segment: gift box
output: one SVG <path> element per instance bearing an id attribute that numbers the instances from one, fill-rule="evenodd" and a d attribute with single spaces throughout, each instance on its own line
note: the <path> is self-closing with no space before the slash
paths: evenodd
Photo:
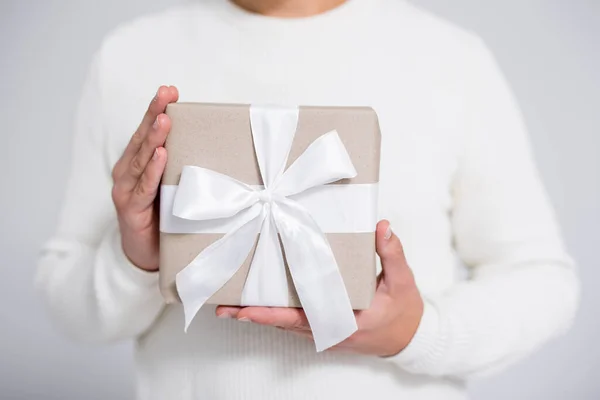
<path id="1" fill-rule="evenodd" d="M 379 178 L 380 132 L 376 112 L 369 107 L 286 107 L 228 104 L 176 103 L 166 108 L 173 125 L 165 145 L 168 159 L 161 185 L 160 212 L 160 289 L 167 303 L 182 301 L 188 327 L 197 310 L 204 304 L 304 307 L 319 349 L 327 348 L 356 328 L 352 309 L 367 309 L 373 297 L 376 283 L 375 227 L 377 220 L 377 186 Z"/>

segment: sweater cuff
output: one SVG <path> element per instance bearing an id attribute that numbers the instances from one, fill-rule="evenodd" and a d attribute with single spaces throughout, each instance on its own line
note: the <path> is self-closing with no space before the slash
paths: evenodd
<path id="1" fill-rule="evenodd" d="M 404 369 L 410 372 L 422 372 L 424 366 L 436 364 L 442 355 L 443 349 L 443 340 L 440 327 L 440 319 L 438 310 L 430 303 L 425 300 L 423 314 L 421 320 L 413 338 L 407 346 L 398 354 L 387 358 Z"/>
<path id="2" fill-rule="evenodd" d="M 99 254 L 110 258 L 111 263 L 115 268 L 114 273 L 125 282 L 132 286 L 141 288 L 146 287 L 158 286 L 158 271 L 146 271 L 134 265 L 128 258 L 123 251 L 120 234 L 118 229 L 113 229 L 104 238 L 99 248 Z"/>

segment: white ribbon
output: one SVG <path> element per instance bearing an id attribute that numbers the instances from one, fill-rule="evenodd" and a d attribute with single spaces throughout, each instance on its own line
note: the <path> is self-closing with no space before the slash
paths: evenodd
<path id="1" fill-rule="evenodd" d="M 353 184 L 333 184 L 317 186 L 287 198 L 295 201 L 306 209 L 324 233 L 373 233 L 377 222 L 378 183 Z M 225 234 L 237 226 L 238 220 L 236 216 L 218 219 L 197 221 L 178 218 L 173 215 L 173 205 L 178 185 L 162 185 L 160 196 L 160 231 L 165 233 L 180 234 L 208 234 L 218 233 Z M 251 185 L 254 190 L 264 190 L 264 185 Z"/>
<path id="2" fill-rule="evenodd" d="M 212 170 L 194 166 L 184 166 L 173 203 L 172 215 L 186 220 L 203 221 L 232 218 L 235 222 L 225 236 L 206 248 L 176 276 L 177 290 L 184 307 L 186 331 L 201 306 L 235 274 L 253 248 L 258 232 L 259 238 L 242 294 L 242 305 L 287 306 L 285 300 L 280 304 L 272 304 L 272 298 L 288 299 L 288 287 L 284 261 L 280 246 L 279 236 L 283 245 L 288 266 L 299 298 L 312 330 L 317 350 L 322 351 L 344 340 L 357 330 L 356 320 L 341 276 L 335 258 L 324 234 L 306 208 L 290 197 L 335 181 L 356 176 L 356 171 L 344 146 L 335 130 L 327 133 L 316 139 L 286 171 L 287 160 L 298 122 L 298 108 L 266 107 L 250 106 L 250 117 L 252 136 L 264 187 L 259 189 Z"/>

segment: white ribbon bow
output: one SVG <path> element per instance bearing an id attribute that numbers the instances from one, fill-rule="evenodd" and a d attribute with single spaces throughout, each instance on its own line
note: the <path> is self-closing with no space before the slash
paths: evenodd
<path id="1" fill-rule="evenodd" d="M 225 218 L 236 218 L 236 226 L 222 238 L 206 248 L 176 276 L 177 290 L 184 307 L 186 330 L 202 305 L 233 276 L 246 259 L 255 244 L 256 234 L 260 234 L 242 295 L 241 305 L 287 306 L 288 288 L 285 266 L 278 236 L 279 232 L 292 279 L 312 330 L 317 351 L 322 351 L 344 340 L 357 330 L 356 320 L 335 258 L 324 234 L 306 209 L 289 197 L 314 187 L 356 176 L 356 171 L 344 146 L 335 129 L 317 138 L 289 168 L 285 169 L 298 121 L 298 108 L 266 107 L 250 106 L 251 129 L 264 189 L 257 189 L 223 174 L 197 166 L 184 166 L 174 200 L 173 216 L 189 220 L 211 220 Z M 280 304 L 273 304 L 273 299 L 279 299 Z"/>

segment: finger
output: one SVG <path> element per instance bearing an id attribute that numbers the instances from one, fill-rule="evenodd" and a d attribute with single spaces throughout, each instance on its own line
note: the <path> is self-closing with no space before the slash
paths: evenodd
<path id="1" fill-rule="evenodd" d="M 310 330 L 300 329 L 288 329 L 280 327 L 275 327 L 278 329 L 295 334 L 296 335 L 312 340 L 314 340 L 313 334 Z"/>
<path id="2" fill-rule="evenodd" d="M 356 348 L 356 347 L 348 345 L 343 345 L 339 344 L 341 345 L 336 345 L 330 348 L 326 349 L 327 352 L 331 352 L 341 354 L 359 354 L 363 353 Z"/>
<path id="3" fill-rule="evenodd" d="M 146 139 L 142 144 L 138 152 L 131 161 L 127 170 L 121 178 L 122 189 L 126 191 L 131 190 L 137 186 L 146 167 L 158 147 L 163 146 L 171 126 L 170 118 L 165 114 L 160 114 L 156 119 L 151 130 Z"/>
<path id="4" fill-rule="evenodd" d="M 341 342 L 327 349 L 329 351 L 336 351 L 358 353 L 360 348 L 364 348 L 365 343 L 373 342 L 371 338 L 365 337 L 365 333 L 359 330 L 352 335 Z"/>
<path id="5" fill-rule="evenodd" d="M 156 119 L 160 114 L 165 112 L 167 105 L 178 100 L 178 90 L 173 86 L 166 86 L 162 85 L 158 90 L 156 95 L 151 102 L 138 128 L 144 137 L 149 132 Z"/>
<path id="6" fill-rule="evenodd" d="M 377 275 L 376 282 L 376 288 L 379 287 L 380 284 L 382 280 L 383 276 L 383 274 L 381 273 Z"/>
<path id="7" fill-rule="evenodd" d="M 135 211 L 142 211 L 153 205 L 157 196 L 159 184 L 166 165 L 167 155 L 166 150 L 162 147 L 156 148 L 151 160 L 148 163 L 143 173 L 131 199 L 131 204 Z"/>
<path id="8" fill-rule="evenodd" d="M 179 93 L 177 87 L 173 86 L 169 86 L 169 92 L 171 96 L 171 102 L 175 102 L 178 101 L 179 97 Z"/>
<path id="9" fill-rule="evenodd" d="M 175 87 L 161 86 L 158 90 L 155 96 L 150 103 L 141 123 L 132 137 L 125 150 L 121 159 L 115 167 L 116 172 L 124 172 L 133 158 L 138 152 L 148 133 L 151 127 L 154 123 L 159 114 L 163 113 L 169 103 L 176 102 L 178 99 L 178 92 Z"/>
<path id="10" fill-rule="evenodd" d="M 239 312 L 242 308 L 241 307 L 225 306 L 218 306 L 215 311 L 216 316 L 220 318 L 237 318 L 237 316 Z"/>
<path id="11" fill-rule="evenodd" d="M 363 310 L 354 310 L 354 313 L 358 331 L 371 329 L 373 325 L 374 321 L 377 317 L 378 312 L 374 311 L 373 306 L 369 309 Z"/>
<path id="12" fill-rule="evenodd" d="M 309 330 L 310 328 L 308 321 L 304 312 L 302 309 L 295 308 L 263 307 L 245 307 L 238 313 L 237 318 L 240 319 L 245 318 L 253 322 L 264 325 L 276 326 L 289 329 L 294 329 Z"/>
<path id="13" fill-rule="evenodd" d="M 386 284 L 393 283 L 401 283 L 408 269 L 402 245 L 399 239 L 394 233 L 388 220 L 382 220 L 377 224 L 376 235 L 376 244 L 377 252 L 381 260 L 382 270 Z"/>

